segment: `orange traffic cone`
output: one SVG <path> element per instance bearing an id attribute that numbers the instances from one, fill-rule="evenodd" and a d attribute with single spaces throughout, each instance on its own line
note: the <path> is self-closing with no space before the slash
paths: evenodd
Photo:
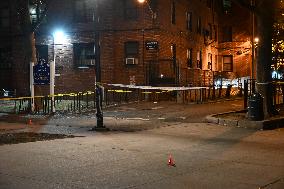
<path id="1" fill-rule="evenodd" d="M 30 125 L 32 125 L 32 120 L 30 118 L 28 121 L 29 126 Z"/>
<path id="2" fill-rule="evenodd" d="M 172 155 L 169 155 L 168 164 L 168 166 L 176 166 L 172 157 Z"/>

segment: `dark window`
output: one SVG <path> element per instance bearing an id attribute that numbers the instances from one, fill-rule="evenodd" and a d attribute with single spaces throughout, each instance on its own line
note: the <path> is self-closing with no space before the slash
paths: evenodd
<path id="1" fill-rule="evenodd" d="M 94 43 L 80 43 L 76 44 L 73 44 L 74 58 L 74 63 L 76 66 L 77 67 L 83 67 L 87 66 L 87 67 L 96 65 L 95 64 L 95 56 L 94 47 Z"/>
<path id="2" fill-rule="evenodd" d="M 224 13 L 228 14 L 229 13 L 230 13 L 232 8 L 232 4 L 231 0 L 223 0 L 223 9 Z"/>
<path id="3" fill-rule="evenodd" d="M 40 21 L 46 22 L 46 19 L 42 17 L 45 17 L 45 13 L 46 5 L 44 2 L 45 1 L 37 0 L 31 0 L 30 3 L 29 8 L 30 16 L 32 24 L 36 24 Z"/>
<path id="4" fill-rule="evenodd" d="M 138 16 L 138 3 L 134 0 L 124 0 L 124 18 L 127 20 L 137 20 Z"/>
<path id="5" fill-rule="evenodd" d="M 135 41 L 128 41 L 130 42 L 125 42 L 124 47 L 125 45 L 125 56 L 126 58 L 133 57 L 131 58 L 136 57 L 137 59 L 139 52 L 139 42 Z"/>
<path id="6" fill-rule="evenodd" d="M 224 27 L 223 28 L 223 33 L 222 42 L 232 42 L 232 27 L 230 26 L 226 26 Z"/>
<path id="7" fill-rule="evenodd" d="M 0 29 L 9 29 L 10 25 L 10 10 L 7 8 L 1 8 L 0 11 Z"/>
<path id="8" fill-rule="evenodd" d="M 197 22 L 197 33 L 201 34 L 202 32 L 201 19 L 201 18 L 199 15 Z"/>
<path id="9" fill-rule="evenodd" d="M 209 70 L 212 70 L 212 54 L 210 53 L 208 53 L 208 65 L 207 66 Z"/>
<path id="10" fill-rule="evenodd" d="M 213 26 L 214 32 L 215 33 L 211 36 L 214 37 L 214 40 L 217 41 L 218 31 L 217 30 L 217 26 L 215 25 Z"/>
<path id="11" fill-rule="evenodd" d="M 149 0 L 147 1 L 149 5 L 149 6 L 153 12 L 156 12 L 157 10 L 157 0 Z"/>
<path id="12" fill-rule="evenodd" d="M 48 61 L 48 46 L 46 45 L 36 45 L 36 57 L 38 62 L 43 59 L 47 64 Z"/>
<path id="13" fill-rule="evenodd" d="M 209 23 L 208 26 L 209 24 L 209 36 L 208 36 L 211 41 L 213 38 L 213 29 L 212 24 Z"/>
<path id="14" fill-rule="evenodd" d="M 212 8 L 213 0 L 207 0 L 207 6 L 208 8 Z"/>
<path id="15" fill-rule="evenodd" d="M 86 0 L 75 0 L 74 3 L 74 21 L 77 22 L 81 23 L 92 22 L 94 21 L 94 8 L 92 6 L 88 5 Z"/>
<path id="16" fill-rule="evenodd" d="M 187 50 L 187 67 L 189 68 L 193 68 L 192 57 L 192 48 L 188 49 Z"/>
<path id="17" fill-rule="evenodd" d="M 197 54 L 197 68 L 202 69 L 202 51 L 198 51 Z"/>
<path id="18" fill-rule="evenodd" d="M 187 30 L 192 31 L 192 12 L 186 12 L 186 26 Z"/>
<path id="19" fill-rule="evenodd" d="M 223 57 L 223 71 L 232 72 L 233 70 L 233 56 L 231 55 L 226 55 L 224 56 Z"/>
<path id="20" fill-rule="evenodd" d="M 176 24 L 176 5 L 175 1 L 173 1 L 171 7 L 171 22 L 172 24 Z"/>
<path id="21" fill-rule="evenodd" d="M 11 48 L 0 48 L 0 68 L 1 70 L 10 69 L 12 68 L 12 61 L 11 57 L 12 55 Z"/>

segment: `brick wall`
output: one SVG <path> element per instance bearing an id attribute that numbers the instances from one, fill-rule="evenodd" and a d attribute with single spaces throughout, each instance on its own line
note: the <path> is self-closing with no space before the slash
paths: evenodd
<path id="1" fill-rule="evenodd" d="M 204 38 L 204 33 L 210 29 L 209 24 L 214 28 L 219 28 L 218 15 L 222 23 L 226 24 L 230 23 L 230 18 L 226 19 L 218 14 L 215 6 L 211 8 L 207 7 L 205 0 L 191 0 L 193 1 L 181 0 L 175 1 L 176 11 L 176 24 L 171 24 L 171 16 L 172 0 L 157 0 L 157 8 L 153 13 L 148 5 L 137 4 L 137 19 L 127 21 L 124 17 L 124 5 L 122 0 L 98 0 L 100 1 L 86 0 L 87 13 L 100 17 L 100 24 L 96 26 L 100 33 L 102 82 L 107 83 L 116 83 L 129 84 L 134 81 L 136 85 L 141 85 L 148 84 L 150 76 L 149 69 L 152 64 L 158 64 L 160 69 L 159 74 L 168 73 L 173 73 L 173 57 L 171 45 L 176 43 L 177 70 L 179 74 L 174 76 L 179 78 L 180 85 L 187 86 L 196 86 L 207 85 L 211 79 L 211 72 L 208 68 L 208 53 L 212 53 L 212 71 L 218 71 L 222 70 L 222 63 L 218 57 L 230 53 L 234 53 L 234 67 L 235 75 L 241 76 L 249 74 L 248 63 L 250 59 L 249 55 L 235 56 L 237 46 L 243 44 L 229 44 L 228 47 L 234 51 L 220 50 L 227 44 L 218 44 L 215 38 L 210 39 Z M 85 22 L 78 22 L 74 12 L 75 8 L 73 2 L 69 0 L 63 0 L 59 1 L 53 1 L 48 12 L 47 19 L 47 23 L 40 26 L 36 33 L 36 43 L 41 44 L 48 45 L 48 51 L 49 63 L 53 61 L 54 53 L 52 34 L 56 28 L 60 28 L 65 31 L 67 39 L 67 44 L 55 45 L 56 65 L 55 93 L 76 92 L 90 90 L 94 90 L 95 80 L 95 68 L 91 67 L 87 69 L 78 69 L 74 64 L 73 43 L 94 42 L 94 24 L 92 19 Z M 13 81 L 16 88 L 28 92 L 28 65 L 22 65 L 21 63 L 24 57 L 21 54 L 21 47 L 16 44 L 21 40 L 15 39 L 14 51 L 16 55 L 14 59 L 15 65 Z M 128 41 L 139 41 L 139 46 L 138 65 L 126 65 L 125 60 L 124 43 Z M 248 32 L 241 33 L 245 29 L 242 27 L 234 30 L 235 41 L 240 41 L 244 43 L 247 39 Z M 145 47 L 145 41 L 157 41 L 159 45 L 158 50 L 147 50 Z M 186 12 L 192 12 L 192 31 L 187 30 L 186 25 Z M 193 67 L 188 69 L 187 62 L 187 49 L 192 49 L 192 57 Z M 202 51 L 202 69 L 197 68 L 197 52 Z M 48 93 L 48 86 L 37 86 L 39 93 Z M 202 29 L 201 35 L 197 33 L 197 20 L 200 16 Z M 98 8 L 96 12 L 95 2 L 98 2 Z M 222 34 L 222 30 L 218 31 Z"/>

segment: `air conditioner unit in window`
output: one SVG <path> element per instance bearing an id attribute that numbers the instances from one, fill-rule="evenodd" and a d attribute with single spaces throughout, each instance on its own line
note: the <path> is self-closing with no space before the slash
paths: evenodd
<path id="1" fill-rule="evenodd" d="M 127 65 L 134 65 L 138 64 L 138 58 L 126 58 L 126 61 L 125 61 Z"/>
<path id="2" fill-rule="evenodd" d="M 91 66 L 95 65 L 95 60 L 93 59 L 88 59 L 84 61 L 84 64 L 87 65 Z"/>

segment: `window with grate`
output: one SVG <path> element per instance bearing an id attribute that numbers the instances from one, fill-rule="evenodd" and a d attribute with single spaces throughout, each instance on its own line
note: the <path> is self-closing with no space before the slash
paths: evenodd
<path id="1" fill-rule="evenodd" d="M 94 47 L 94 43 L 75 43 L 77 44 L 73 44 L 74 63 L 75 66 L 79 68 L 90 67 L 95 66 L 95 56 Z"/>
<path id="2" fill-rule="evenodd" d="M 233 70 L 233 56 L 231 55 L 226 55 L 224 56 L 223 57 L 223 71 L 232 72 Z"/>

